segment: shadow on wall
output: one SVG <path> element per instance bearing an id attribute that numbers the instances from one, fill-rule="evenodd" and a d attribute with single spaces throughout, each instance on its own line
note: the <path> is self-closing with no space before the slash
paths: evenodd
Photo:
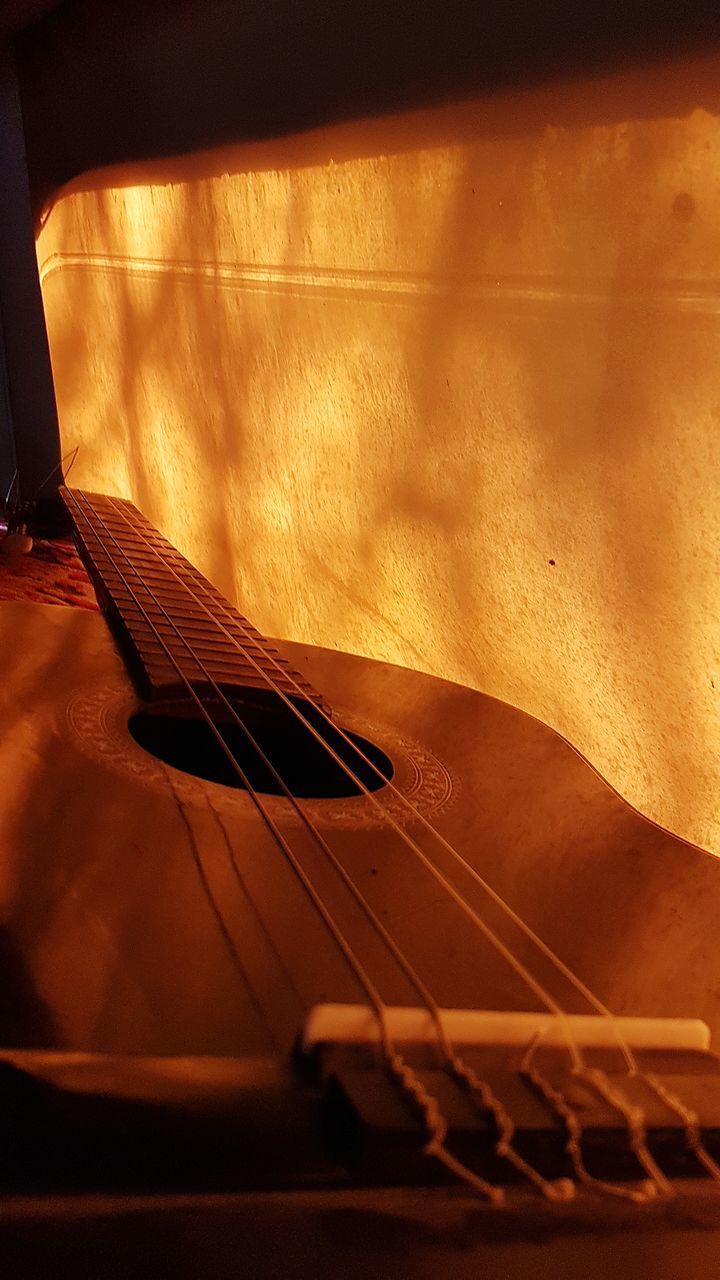
<path id="1" fill-rule="evenodd" d="M 126 0 L 121 9 L 111 0 L 67 0 L 26 30 L 17 46 L 30 167 L 37 201 L 61 184 L 97 165 L 179 154 L 218 145 L 299 132 L 343 120 L 387 116 L 392 112 L 564 77 L 594 75 L 605 69 L 683 55 L 717 39 L 717 12 L 712 0 L 685 0 L 681 6 L 650 0 L 640 7 L 624 0 L 553 0 L 510 0 L 480 5 L 471 0 L 368 0 L 360 4 L 338 4 L 336 0 L 306 0 L 300 7 L 289 0 L 212 0 Z M 676 87 L 662 75 L 661 94 L 671 94 Z M 635 110 L 618 118 L 639 118 Z"/>
<path id="2" fill-rule="evenodd" d="M 469 683 L 523 707 L 559 729 L 644 813 L 707 847 L 720 848 L 715 796 L 720 750 L 716 708 L 718 489 L 715 438 L 719 408 L 717 247 L 720 213 L 713 179 L 720 157 L 716 96 L 718 61 L 709 56 L 690 63 L 319 131 L 315 134 L 86 175 L 56 198 L 39 236 L 39 253 L 65 449 L 81 445 L 74 481 L 131 497 L 266 632 L 379 656 Z"/>

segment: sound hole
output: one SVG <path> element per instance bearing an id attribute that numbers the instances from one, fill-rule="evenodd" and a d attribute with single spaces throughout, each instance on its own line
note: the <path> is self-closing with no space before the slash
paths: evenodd
<path id="1" fill-rule="evenodd" d="M 260 748 L 293 795 L 299 798 L 343 798 L 361 794 L 363 787 L 376 792 L 394 775 L 390 758 L 376 744 L 348 730 L 343 731 L 375 767 L 369 765 L 334 727 L 321 720 L 315 726 L 321 742 L 294 716 L 271 716 L 247 721 L 247 725 Z M 141 747 L 160 760 L 188 774 L 230 787 L 243 788 L 243 783 L 205 721 L 193 718 L 142 711 L 132 716 L 128 725 L 131 735 Z M 284 794 L 277 779 L 265 764 L 238 725 L 231 722 L 217 725 L 224 741 L 254 790 L 269 795 Z M 328 747 L 345 763 L 362 785 L 356 783 L 333 757 Z"/>

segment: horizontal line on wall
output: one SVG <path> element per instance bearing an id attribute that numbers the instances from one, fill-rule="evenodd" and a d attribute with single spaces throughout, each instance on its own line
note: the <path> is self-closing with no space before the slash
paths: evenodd
<path id="1" fill-rule="evenodd" d="M 692 313 L 714 315 L 720 313 L 720 282 L 701 283 L 682 281 L 652 282 L 553 276 L 458 276 L 404 272 L 355 270 L 314 266 L 292 266 L 163 259 L 135 256 L 55 252 L 40 267 L 41 284 L 60 271 L 82 271 L 150 280 L 168 278 L 178 282 L 193 282 L 213 287 L 289 295 L 341 297 L 355 294 L 368 300 L 407 303 L 423 298 L 447 298 L 457 302 L 537 303 L 574 302 L 586 305 L 658 307 Z"/>

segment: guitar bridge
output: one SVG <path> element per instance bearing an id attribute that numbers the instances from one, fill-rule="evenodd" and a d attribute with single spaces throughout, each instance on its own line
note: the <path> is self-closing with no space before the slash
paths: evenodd
<path id="1" fill-rule="evenodd" d="M 567 1115 L 581 1136 L 578 1159 L 587 1183 L 640 1184 L 647 1174 L 639 1157 L 638 1131 L 642 1134 L 642 1148 L 666 1177 L 697 1177 L 709 1173 L 720 1154 L 720 1060 L 710 1051 L 708 1026 L 696 1019 L 610 1018 L 440 1009 L 438 1018 L 447 1041 L 443 1044 L 433 1017 L 423 1009 L 390 1007 L 384 1013 L 387 1042 L 409 1068 L 426 1095 L 435 1101 L 447 1127 L 447 1146 L 453 1157 L 492 1185 L 520 1182 L 523 1163 L 546 1185 L 578 1178 L 578 1163 L 571 1158 Z M 383 1049 L 378 1018 L 368 1006 L 320 1005 L 309 1013 L 300 1042 L 301 1060 L 313 1069 L 324 1088 L 323 1129 L 333 1154 L 361 1181 L 424 1182 L 429 1176 L 423 1118 L 397 1083 Z M 511 1131 L 514 1162 L 502 1150 Z M 469 1080 L 481 1083 L 482 1089 L 470 1087 Z"/>

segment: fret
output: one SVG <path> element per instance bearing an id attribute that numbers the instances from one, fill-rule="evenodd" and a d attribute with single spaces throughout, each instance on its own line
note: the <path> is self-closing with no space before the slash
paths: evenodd
<path id="1" fill-rule="evenodd" d="M 159 657 L 167 658 L 168 653 L 176 660 L 195 667 L 198 661 L 214 673 L 222 671 L 227 675 L 240 674 L 252 680 L 264 678 L 250 662 L 244 661 L 232 649 L 223 652 L 209 651 L 203 646 L 191 646 L 190 650 L 174 633 L 164 632 L 161 636 L 155 650 Z M 133 625 L 128 628 L 129 633 L 137 647 L 146 646 L 150 648 L 149 642 L 155 641 L 156 637 L 150 636 L 148 632 Z M 278 679 L 287 678 L 278 673 Z"/>
<path id="2" fill-rule="evenodd" d="M 146 607 L 142 600 L 143 608 L 133 602 L 123 602 L 123 613 L 129 624 L 143 626 L 150 630 L 155 629 L 163 634 L 176 635 L 178 630 L 195 647 L 201 644 L 217 652 L 224 651 L 251 655 L 256 662 L 268 661 L 268 651 L 237 629 L 219 628 L 212 618 L 206 615 L 200 619 L 176 612 L 166 613 L 153 607 Z M 276 660 L 282 664 L 288 661 L 277 656 Z"/>
<path id="3" fill-rule="evenodd" d="M 329 712 L 324 700 L 257 629 L 127 501 L 75 490 L 62 489 L 61 494 L 73 520 L 80 551 L 98 593 L 101 606 L 121 631 L 130 652 L 130 665 L 144 695 L 154 699 L 182 693 L 184 677 L 195 692 L 209 693 L 213 682 L 227 690 L 267 690 L 272 684 L 287 696 L 301 697 Z"/>

